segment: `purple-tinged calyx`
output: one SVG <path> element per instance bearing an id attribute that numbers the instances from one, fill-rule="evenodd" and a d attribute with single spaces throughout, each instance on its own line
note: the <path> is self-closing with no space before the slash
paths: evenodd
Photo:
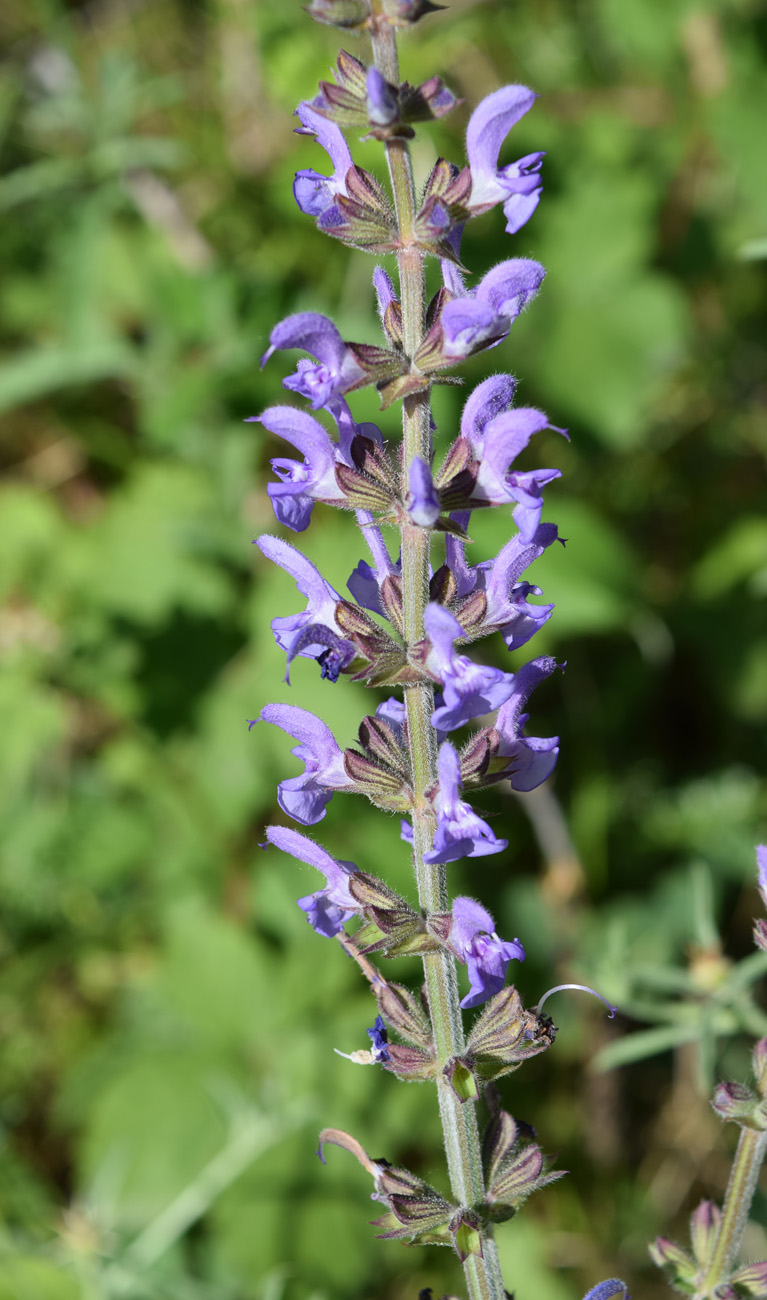
<path id="1" fill-rule="evenodd" d="M 297 656 L 317 659 L 320 664 L 323 676 L 335 681 L 339 673 L 352 662 L 356 653 L 354 643 L 341 637 L 335 618 L 335 610 L 342 598 L 304 555 L 289 543 L 270 535 L 263 535 L 254 541 L 264 555 L 282 568 L 293 577 L 299 590 L 308 600 L 307 609 L 294 615 L 274 618 L 270 624 L 277 644 L 287 653 L 286 681 L 289 681 L 290 662 Z"/>
<path id="2" fill-rule="evenodd" d="M 345 505 L 345 496 L 337 484 L 335 474 L 337 448 L 322 425 L 310 415 L 291 406 L 269 407 L 260 417 L 251 417 L 245 421 L 261 423 L 267 430 L 291 443 L 304 457 L 303 462 L 288 458 L 276 457 L 271 460 L 272 468 L 282 481 L 277 484 L 268 484 L 267 489 L 278 522 L 297 532 L 304 531 L 309 523 L 313 507 L 317 500 L 336 505 Z"/>
<path id="3" fill-rule="evenodd" d="M 346 772 L 343 754 L 326 724 L 310 712 L 296 706 L 275 703 L 267 705 L 262 709 L 259 720 L 275 725 L 299 742 L 290 752 L 306 766 L 303 773 L 280 783 L 278 790 L 278 802 L 283 811 L 301 824 L 314 825 L 325 817 L 326 807 L 335 792 L 339 790 L 354 790 L 354 783 Z"/>
<path id="4" fill-rule="evenodd" d="M 316 312 L 301 312 L 287 317 L 271 330 L 270 346 L 261 358 L 262 368 L 276 350 L 298 349 L 308 352 L 316 361 L 300 360 L 295 374 L 283 380 L 283 386 L 307 398 L 315 410 L 328 405 L 333 398 L 371 381 L 358 363 L 351 348 L 343 341 L 335 325 L 326 317 Z"/>
<path id="5" fill-rule="evenodd" d="M 442 606 L 431 602 L 425 612 L 425 626 L 430 646 L 424 658 L 424 666 L 442 685 L 443 702 L 432 714 L 432 725 L 443 731 L 450 731 L 503 705 L 513 695 L 515 676 L 491 667 L 477 664 L 466 656 L 455 654 L 453 641 L 466 635 L 457 619 Z"/>
<path id="6" fill-rule="evenodd" d="M 542 186 L 539 173 L 544 153 L 532 153 L 504 167 L 497 167 L 500 149 L 511 128 L 529 111 L 536 98 L 534 92 L 519 84 L 502 88 L 488 96 L 477 106 L 470 119 L 467 132 L 467 149 L 472 185 L 468 206 L 473 215 L 478 215 L 501 202 L 507 219 L 506 232 L 515 233 L 527 222 L 539 202 Z"/>
<path id="7" fill-rule="evenodd" d="M 430 528 L 435 524 L 441 512 L 440 502 L 429 465 L 416 455 L 411 462 L 409 473 L 409 490 L 406 497 L 405 504 L 410 520 L 419 527 Z"/>
<path id="8" fill-rule="evenodd" d="M 342 929 L 344 924 L 361 910 L 349 889 L 348 878 L 358 870 L 353 862 L 335 859 L 311 839 L 289 828 L 278 826 L 268 826 L 266 830 L 267 841 L 284 852 L 320 871 L 326 877 L 326 887 L 297 900 L 299 908 L 304 912 L 311 926 L 317 933 L 327 937 L 335 937 Z"/>
<path id="9" fill-rule="evenodd" d="M 490 913 L 475 900 L 461 896 L 454 900 L 448 943 L 460 961 L 467 965 L 471 988 L 469 994 L 463 998 L 460 1005 L 465 1009 L 481 1005 L 503 988 L 510 960 L 525 960 L 525 950 L 517 937 L 511 942 L 502 941 L 495 932 L 495 923 Z"/>
<path id="10" fill-rule="evenodd" d="M 437 825 L 433 849 L 424 856 L 424 863 L 442 864 L 468 857 L 479 857 L 499 852 L 507 847 L 508 841 L 498 839 L 489 827 L 460 796 L 462 785 L 460 778 L 460 763 L 456 751 L 449 742 L 444 742 L 439 751 L 438 763 L 439 781 L 433 804 L 437 817 Z"/>
<path id="11" fill-rule="evenodd" d="M 495 726 L 500 738 L 498 757 L 507 761 L 502 775 L 509 778 L 513 790 L 526 792 L 535 788 L 548 778 L 555 767 L 559 751 L 559 737 L 544 738 L 528 737 L 521 735 L 529 715 L 523 711 L 531 692 L 559 666 L 552 657 L 540 657 L 525 664 L 515 675 L 512 693 L 499 710 Z"/>
<path id="12" fill-rule="evenodd" d="M 411 138 L 414 134 L 410 122 L 440 118 L 460 102 L 436 75 L 416 88 L 407 83 L 395 84 L 388 82 L 376 66 L 369 67 L 346 51 L 340 50 L 335 71 L 336 83 L 320 81 L 319 92 L 310 106 L 313 111 L 346 129 L 361 130 L 369 137 L 385 140 L 397 137 Z"/>
<path id="13" fill-rule="evenodd" d="M 336 197 L 340 194 L 346 195 L 346 176 L 354 164 L 343 134 L 337 125 L 319 114 L 309 103 L 302 102 L 295 112 L 303 125 L 295 130 L 297 134 L 314 136 L 318 144 L 327 152 L 333 167 L 333 174 L 329 178 L 309 168 L 296 173 L 293 189 L 296 202 L 302 212 L 319 219 L 334 207 Z"/>

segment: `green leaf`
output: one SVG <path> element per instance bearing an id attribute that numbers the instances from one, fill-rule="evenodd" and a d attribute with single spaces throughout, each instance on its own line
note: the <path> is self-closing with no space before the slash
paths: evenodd
<path id="1" fill-rule="evenodd" d="M 123 343 L 113 342 L 94 343 L 82 348 L 76 348 L 53 344 L 34 348 L 26 352 L 20 352 L 13 360 L 5 362 L 0 369 L 0 412 L 39 399 L 59 390 L 75 386 L 93 384 L 108 378 L 127 377 L 133 369 L 134 357 L 132 349 Z"/>
<path id="2" fill-rule="evenodd" d="M 82 1292 L 78 1281 L 61 1268 L 43 1259 L 27 1255 L 0 1256 L 0 1300 L 82 1300 Z"/>
<path id="3" fill-rule="evenodd" d="M 594 1059 L 594 1068 L 604 1071 L 635 1062 L 661 1053 L 688 1042 L 695 1042 L 700 1037 L 700 1028 L 697 1022 L 691 1024 L 671 1025 L 635 1032 L 615 1042 L 600 1050 Z"/>

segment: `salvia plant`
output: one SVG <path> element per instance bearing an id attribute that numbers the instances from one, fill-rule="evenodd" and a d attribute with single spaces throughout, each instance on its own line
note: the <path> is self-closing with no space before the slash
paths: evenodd
<path id="1" fill-rule="evenodd" d="M 507 977 L 509 966 L 526 958 L 521 940 L 499 937 L 492 914 L 474 898 L 450 895 L 449 864 L 499 853 L 507 847 L 466 798 L 501 781 L 528 792 L 550 777 L 558 756 L 558 739 L 526 735 L 528 702 L 535 688 L 563 666 L 547 655 L 533 658 L 515 673 L 483 665 L 464 652 L 473 642 L 497 633 L 510 651 L 526 645 L 553 613 L 524 573 L 559 537 L 555 523 L 542 522 L 543 491 L 558 469 L 515 469 L 515 459 L 541 430 L 568 436 L 537 409 L 515 404 L 516 379 L 501 370 L 482 381 L 466 399 L 457 434 L 436 460 L 430 395 L 433 384 L 461 382 L 455 371 L 469 356 L 504 345 L 516 318 L 536 296 L 546 273 L 537 261 L 511 256 L 470 282 L 460 254 L 464 224 L 502 207 L 510 237 L 528 223 L 542 195 L 540 151 L 501 166 L 498 158 L 510 129 L 534 106 L 535 92 L 522 85 L 507 85 L 487 96 L 470 114 L 464 167 L 440 158 L 417 195 L 409 146 L 417 124 L 440 119 L 460 102 L 437 75 L 416 87 L 400 80 L 396 35 L 437 8 L 426 0 L 311 0 L 313 19 L 370 38 L 371 62 L 340 50 L 334 78 L 297 107 L 298 131 L 326 151 L 325 168 L 301 170 L 294 180 L 294 200 L 323 233 L 367 254 L 396 256 L 398 285 L 379 264 L 372 273 L 383 343 L 345 341 L 330 318 L 312 311 L 293 314 L 274 326 L 262 363 L 289 349 L 305 354 L 282 384 L 306 405 L 272 405 L 255 420 L 299 453 L 271 460 L 278 481 L 267 487 L 276 518 L 288 531 L 305 532 L 317 502 L 354 512 L 369 558 L 356 564 L 342 596 L 297 547 L 272 534 L 256 539 L 261 552 L 293 578 L 306 607 L 272 619 L 272 633 L 286 657 L 286 683 L 295 658 L 313 659 L 329 684 L 343 676 L 392 693 L 360 722 L 358 742 L 344 750 L 323 720 L 294 703 L 270 703 L 251 724 L 274 725 L 292 738 L 304 771 L 278 785 L 278 805 L 294 824 L 268 826 L 265 843 L 318 870 L 324 885 L 297 902 L 318 935 L 342 943 L 373 993 L 369 1045 L 350 1054 L 351 1061 L 436 1087 L 450 1187 L 449 1198 L 406 1169 L 370 1156 L 355 1135 L 330 1127 L 320 1134 L 319 1158 L 334 1144 L 356 1157 L 372 1179 L 379 1237 L 452 1247 L 463 1265 L 470 1300 L 505 1300 L 493 1226 L 513 1217 L 529 1195 L 559 1178 L 530 1129 L 502 1108 L 496 1082 L 553 1046 L 556 1031 L 542 1004 L 528 1008 Z M 689 1250 L 660 1237 L 650 1251 L 676 1290 L 701 1300 L 767 1295 L 767 1263 L 739 1266 L 736 1257 L 767 1143 L 767 1037 L 754 1048 L 755 1085 L 719 1084 L 713 1101 L 718 1114 L 741 1125 L 741 1136 L 723 1211 L 706 1201 L 694 1212 Z M 354 862 L 335 859 L 304 830 L 321 822 L 335 793 L 364 795 L 376 807 L 402 816 L 402 840 L 411 853 L 418 901 L 406 899 Z M 496 558 L 471 564 L 467 551 L 473 511 L 509 507 L 514 530 Z M 356 423 L 347 396 L 374 385 L 384 409 L 402 402 L 402 438 L 398 445 L 371 422 Z M 380 141 L 388 168 L 390 192 L 354 161 L 344 132 Z M 423 959 L 423 987 L 413 990 L 391 980 L 370 959 L 414 955 Z M 593 1286 L 585 1300 L 628 1299 L 626 1284 L 613 1278 Z M 381 525 L 399 530 L 399 554 L 392 554 Z M 767 848 L 759 856 L 760 885 L 767 903 Z M 456 962 L 467 968 L 470 991 L 460 998 Z M 438 267 L 439 287 L 429 298 L 425 270 Z M 435 533 L 444 539 L 444 563 L 432 564 Z M 767 950 L 767 922 L 759 922 L 754 937 Z M 335 436 L 310 410 L 329 416 Z M 462 1013 L 478 1011 L 468 1028 Z"/>

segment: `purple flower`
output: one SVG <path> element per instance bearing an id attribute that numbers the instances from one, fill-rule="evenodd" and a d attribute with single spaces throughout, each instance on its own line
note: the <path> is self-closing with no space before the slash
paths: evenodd
<path id="1" fill-rule="evenodd" d="M 295 446 L 304 458 L 303 462 L 287 458 L 273 458 L 270 464 L 282 483 L 268 485 L 267 489 L 277 520 L 294 531 L 303 532 L 308 525 L 315 501 L 319 500 L 334 504 L 345 504 L 345 497 L 335 480 L 336 448 L 325 428 L 310 415 L 291 406 L 270 407 L 259 417 L 251 417 L 245 422 L 260 422 L 265 428 Z"/>
<path id="2" fill-rule="evenodd" d="M 340 932 L 345 922 L 361 910 L 351 894 L 347 878 L 357 870 L 355 863 L 333 859 L 326 851 L 307 837 L 289 828 L 278 826 L 268 826 L 266 830 L 267 841 L 283 851 L 317 869 L 326 876 L 326 888 L 297 900 L 299 906 L 316 932 L 327 937 L 333 937 Z"/>
<path id="3" fill-rule="evenodd" d="M 467 897 L 456 897 L 452 910 L 453 920 L 449 937 L 450 944 L 460 961 L 467 964 L 471 988 L 460 1004 L 463 1009 L 479 1006 L 500 991 L 505 984 L 507 969 L 511 960 L 525 960 L 525 950 L 517 937 L 511 942 L 503 942 L 495 932 L 495 923 L 489 912 L 477 902 Z"/>
<path id="4" fill-rule="evenodd" d="M 506 231 L 513 234 L 527 222 L 538 204 L 542 187 L 539 175 L 543 152 L 528 154 L 513 164 L 498 168 L 498 158 L 503 141 L 510 130 L 531 107 L 536 97 L 532 91 L 522 85 L 512 85 L 500 89 L 485 98 L 471 116 L 467 132 L 467 153 L 472 180 L 472 187 L 469 205 L 474 213 L 482 212 L 502 201 L 507 220 Z"/>
<path id="5" fill-rule="evenodd" d="M 471 445 L 474 451 L 481 451 L 484 429 L 488 423 L 511 408 L 516 390 L 516 381 L 513 376 L 501 374 L 492 376 L 480 383 L 471 393 L 464 406 L 461 419 L 461 434 Z"/>
<path id="6" fill-rule="evenodd" d="M 369 121 L 372 126 L 377 127 L 387 126 L 399 119 L 399 107 L 396 89 L 387 82 L 377 67 L 372 65 L 367 69 L 366 86 L 366 101 Z"/>
<path id="7" fill-rule="evenodd" d="M 466 635 L 459 622 L 447 609 L 435 603 L 427 605 L 425 616 L 425 626 L 431 645 L 425 661 L 426 667 L 442 683 L 443 704 L 432 713 L 432 725 L 443 731 L 451 731 L 471 720 L 495 709 L 508 700 L 514 688 L 514 676 L 491 667 L 477 664 L 466 656 L 456 655 L 453 649 L 453 641 Z"/>
<path id="8" fill-rule="evenodd" d="M 371 1054 L 375 1061 L 382 1063 L 389 1062 L 391 1058 L 388 1048 L 388 1034 L 386 1026 L 381 1016 L 377 1015 L 373 1027 L 367 1029 L 367 1034 L 372 1042 Z"/>
<path id="9" fill-rule="evenodd" d="M 363 560 L 359 561 L 347 582 L 347 586 L 354 599 L 359 605 L 388 619 L 381 598 L 380 590 L 387 576 L 398 576 L 401 571 L 401 563 L 393 564 L 379 527 L 373 521 L 373 516 L 368 512 L 358 511 L 357 517 L 374 561 L 373 567 Z"/>
<path id="10" fill-rule="evenodd" d="M 383 267 L 375 266 L 373 276 L 373 283 L 376 294 L 378 315 L 383 327 L 387 309 L 391 302 L 397 302 L 395 289 L 390 277 Z"/>
<path id="11" fill-rule="evenodd" d="M 283 380 L 283 386 L 307 398 L 315 410 L 328 405 L 333 398 L 350 390 L 362 382 L 367 382 L 367 377 L 342 339 L 335 325 L 326 317 L 316 312 L 302 312 L 289 316 L 277 324 L 270 334 L 270 346 L 260 359 L 262 368 L 276 350 L 297 348 L 307 352 L 316 359 L 315 363 L 305 360 L 299 361 L 295 374 Z"/>
<path id="12" fill-rule="evenodd" d="M 270 535 L 263 535 L 254 541 L 265 556 L 284 569 L 295 579 L 299 591 L 308 598 L 307 609 L 294 615 L 274 618 L 270 623 L 277 644 L 287 653 L 286 681 L 289 681 L 289 665 L 297 655 L 317 659 L 322 669 L 322 676 L 336 681 L 339 672 L 351 662 L 356 652 L 354 645 L 340 636 L 335 621 L 335 608 L 342 598 L 305 556 L 289 543 Z"/>
<path id="13" fill-rule="evenodd" d="M 513 259 L 497 265 L 486 274 L 475 289 L 454 298 L 443 306 L 441 318 L 443 355 L 457 360 L 466 357 L 479 350 L 497 345 L 508 335 L 511 325 L 526 305 L 537 293 L 545 274 L 544 268 L 537 262 L 527 259 Z"/>
<path id="14" fill-rule="evenodd" d="M 406 723 L 406 708 L 404 702 L 394 697 L 390 697 L 378 705 L 375 712 L 375 716 L 380 718 L 387 722 L 399 740 L 404 742 L 404 731 Z"/>
<path id="15" fill-rule="evenodd" d="M 420 457 L 415 456 L 411 463 L 409 473 L 409 489 L 405 504 L 412 522 L 421 527 L 430 529 L 439 517 L 441 508 L 430 468 Z"/>
<path id="16" fill-rule="evenodd" d="M 437 828 L 434 841 L 434 848 L 424 856 L 424 863 L 441 864 L 457 860 L 464 857 L 479 857 L 499 852 L 507 847 L 508 841 L 497 839 L 488 825 L 459 797 L 462 786 L 460 778 L 460 765 L 457 752 L 449 742 L 444 742 L 440 747 L 438 760 L 439 786 L 434 805 L 437 816 Z"/>
<path id="17" fill-rule="evenodd" d="M 336 395 L 327 400 L 326 408 L 333 418 L 338 428 L 339 439 L 336 451 L 337 459 L 351 467 L 354 463 L 351 451 L 351 443 L 356 436 L 361 435 L 383 448 L 384 444 L 383 436 L 379 428 L 371 422 L 356 423 L 353 419 L 349 406 L 344 397 Z"/>
<path id="18" fill-rule="evenodd" d="M 467 566 L 465 554 L 465 543 L 463 539 L 449 533 L 446 536 L 446 563 L 452 573 L 456 583 L 456 594 L 459 599 L 473 593 L 478 584 L 478 574 L 492 562 L 482 562 L 476 566 Z M 450 519 L 467 531 L 471 515 L 471 510 L 451 512 Z"/>
<path id="19" fill-rule="evenodd" d="M 498 754 L 511 760 L 505 772 L 514 790 L 526 792 L 534 789 L 545 781 L 554 769 L 558 755 L 558 736 L 544 739 L 520 735 L 529 716 L 522 712 L 532 691 L 559 666 L 552 657 L 540 657 L 525 664 L 515 676 L 513 692 L 498 713 L 495 726 L 501 738 Z"/>
<path id="20" fill-rule="evenodd" d="M 520 408 L 498 415 L 484 426 L 479 447 L 475 441 L 473 448 L 479 462 L 478 476 L 472 494 L 472 499 L 492 506 L 516 502 L 513 518 L 524 541 L 531 542 L 539 525 L 543 504 L 542 488 L 561 474 L 558 469 L 540 469 L 526 472 L 512 471 L 509 467 L 518 454 L 525 448 L 534 434 L 552 426 L 545 415 L 534 408 Z M 565 430 L 555 429 L 566 436 Z"/>
<path id="21" fill-rule="evenodd" d="M 278 788 L 278 802 L 283 811 L 300 823 L 307 825 L 315 824 L 324 818 L 327 805 L 335 791 L 353 787 L 353 782 L 345 771 L 343 754 L 326 724 L 310 712 L 296 706 L 275 703 L 266 705 L 261 711 L 260 720 L 276 725 L 299 742 L 290 752 L 305 764 L 305 772 L 300 775 L 281 782 Z"/>
<path id="22" fill-rule="evenodd" d="M 763 901 L 767 908 L 767 845 L 759 845 L 756 849 L 758 877 L 758 888 Z"/>
<path id="23" fill-rule="evenodd" d="M 496 559 L 485 572 L 483 584 L 487 599 L 485 626 L 498 626 L 508 649 L 516 649 L 527 642 L 537 629 L 552 615 L 553 605 L 532 606 L 527 603 L 527 595 L 540 593 L 540 589 L 520 580 L 522 574 L 554 541 L 559 540 L 556 525 L 547 523 L 538 526 L 532 538 L 526 542 L 520 533 L 504 546 Z"/>
<path id="24" fill-rule="evenodd" d="M 486 610 L 481 623 L 472 627 L 472 635 L 480 635 L 499 629 L 509 650 L 523 646 L 550 617 L 554 609 L 554 605 L 531 605 L 527 597 L 542 594 L 539 588 L 519 579 L 528 566 L 542 554 L 546 548 L 559 538 L 556 526 L 552 524 L 540 524 L 530 542 L 525 542 L 519 533 L 505 545 L 495 560 L 481 562 L 475 566 L 466 566 L 464 542 L 459 538 L 448 536 L 446 540 L 446 560 L 456 581 L 458 598 L 463 598 L 480 589 L 486 596 Z M 468 512 L 463 512 L 456 520 L 467 525 Z"/>
<path id="25" fill-rule="evenodd" d="M 308 103 L 302 102 L 296 111 L 302 125 L 295 133 L 313 136 L 329 156 L 333 167 L 333 174 L 328 178 L 309 168 L 296 173 L 293 189 L 295 199 L 301 211 L 319 220 L 335 206 L 335 199 L 338 194 L 346 195 L 345 177 L 354 164 L 340 127 L 318 114 Z"/>
<path id="26" fill-rule="evenodd" d="M 582 1300 L 631 1300 L 626 1284 L 618 1279 L 609 1279 L 592 1288 Z"/>

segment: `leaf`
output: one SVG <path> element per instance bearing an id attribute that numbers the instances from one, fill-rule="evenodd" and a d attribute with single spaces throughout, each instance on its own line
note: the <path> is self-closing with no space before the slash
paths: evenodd
<path id="1" fill-rule="evenodd" d="M 757 516 L 739 519 L 716 542 L 692 570 L 692 584 L 694 593 L 704 600 L 716 599 L 742 583 L 748 581 L 754 595 L 763 597 L 767 587 L 767 519 Z"/>
<path id="2" fill-rule="evenodd" d="M 84 348 L 73 348 L 62 345 L 41 346 L 21 353 L 0 367 L 0 412 L 44 397 L 57 390 L 75 386 L 92 384 L 108 378 L 127 377 L 133 371 L 134 357 L 131 347 L 119 342 L 92 343 Z"/>
<path id="3" fill-rule="evenodd" d="M 635 1062 L 671 1049 L 684 1043 L 696 1041 L 700 1036 L 700 1027 L 697 1021 L 692 1024 L 685 1024 L 659 1027 L 636 1032 L 614 1042 L 599 1051 L 594 1059 L 594 1068 L 600 1071 L 604 1071 Z"/>
<path id="4" fill-rule="evenodd" d="M 46 1260 L 27 1255 L 13 1255 L 2 1257 L 2 1275 L 0 1279 L 0 1300 L 81 1300 L 82 1293 L 79 1283 L 67 1272 Z"/>

